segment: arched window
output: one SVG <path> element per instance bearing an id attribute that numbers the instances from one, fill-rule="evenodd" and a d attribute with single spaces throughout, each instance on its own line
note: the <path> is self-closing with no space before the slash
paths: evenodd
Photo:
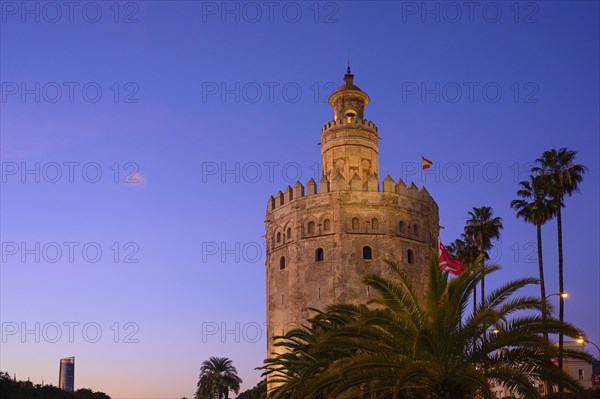
<path id="1" fill-rule="evenodd" d="M 288 227 L 287 230 L 286 237 L 287 239 L 291 239 L 292 238 L 291 227 Z"/>
<path id="2" fill-rule="evenodd" d="M 323 229 L 325 232 L 329 232 L 331 228 L 331 223 L 329 219 L 325 219 L 323 222 Z"/>
<path id="3" fill-rule="evenodd" d="M 419 229 L 417 224 L 414 224 L 413 229 L 413 234 L 415 237 L 419 237 Z"/>
<path id="4" fill-rule="evenodd" d="M 362 250 L 363 254 L 363 259 L 372 259 L 372 251 L 371 247 L 368 246 L 364 246 Z"/>
<path id="5" fill-rule="evenodd" d="M 406 225 L 404 221 L 400 221 L 399 224 L 399 230 L 400 234 L 405 234 L 406 232 Z"/>
<path id="6" fill-rule="evenodd" d="M 315 223 L 313 221 L 309 221 L 307 227 L 308 234 L 314 234 L 315 227 Z"/>
<path id="7" fill-rule="evenodd" d="M 415 259 L 414 258 L 414 251 L 410 249 L 407 252 L 407 262 L 410 264 L 414 264 Z"/>
<path id="8" fill-rule="evenodd" d="M 373 218 L 371 221 L 371 226 L 373 230 L 377 230 L 379 229 L 379 225 L 378 220 L 377 218 Z"/>
<path id="9" fill-rule="evenodd" d="M 315 252 L 315 261 L 324 261 L 324 252 L 323 248 L 318 248 Z"/>
<path id="10" fill-rule="evenodd" d="M 286 266 L 286 261 L 284 256 L 283 255 L 280 259 L 279 266 L 280 270 L 284 270 Z"/>
<path id="11" fill-rule="evenodd" d="M 281 232 L 277 232 L 276 239 L 277 243 L 280 243 L 281 241 Z"/>
<path id="12" fill-rule="evenodd" d="M 355 230 L 359 229 L 359 219 L 355 217 L 356 218 L 352 218 L 352 229 Z"/>

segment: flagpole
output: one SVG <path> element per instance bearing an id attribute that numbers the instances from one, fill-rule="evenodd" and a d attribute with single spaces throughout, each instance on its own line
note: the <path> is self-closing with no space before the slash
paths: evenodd
<path id="1" fill-rule="evenodd" d="M 422 165 L 421 170 L 423 186 L 424 188 L 426 185 L 426 174 L 424 173 L 423 162 L 424 155 L 422 153 Z"/>
<path id="2" fill-rule="evenodd" d="M 444 228 L 443 226 L 439 226 L 438 224 L 438 231 L 437 242 L 438 258 L 440 254 L 441 237 L 440 239 L 440 230 Z"/>

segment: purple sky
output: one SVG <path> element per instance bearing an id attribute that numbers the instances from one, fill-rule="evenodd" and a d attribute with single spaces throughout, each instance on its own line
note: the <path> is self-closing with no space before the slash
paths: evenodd
<path id="1" fill-rule="evenodd" d="M 232 358 L 248 389 L 258 381 L 265 348 L 264 218 L 268 197 L 299 179 L 304 183 L 318 175 L 320 128 L 334 116 L 325 98 L 341 83 L 349 53 L 356 84 L 372 97 L 365 116 L 380 127 L 380 173 L 422 185 L 418 170 L 421 153 L 436 163 L 427 177 L 427 188 L 439 204 L 443 243 L 451 242 L 461 233 L 468 210 L 475 206 L 492 206 L 506 226 L 492 258 L 504 268 L 489 281 L 492 287 L 512 278 L 537 275 L 534 227 L 516 219 L 509 205 L 531 162 L 549 147 L 577 149 L 579 162 L 590 168 L 579 193 L 568 199 L 564 215 L 566 318 L 585 330 L 592 341 L 600 344 L 599 199 L 599 2 L 477 2 L 472 10 L 462 2 L 332 2 L 230 3 L 193 1 L 81 2 L 72 9 L 60 2 L 0 2 L 0 6 L 1 140 L 2 172 L 1 209 L 1 296 L 2 346 L 0 368 L 22 379 L 57 384 L 59 358 L 76 356 L 76 386 L 105 391 L 114 398 L 179 398 L 193 395 L 201 362 L 212 355 Z M 543 229 L 548 293 L 557 293 L 556 224 L 553 220 Z"/>

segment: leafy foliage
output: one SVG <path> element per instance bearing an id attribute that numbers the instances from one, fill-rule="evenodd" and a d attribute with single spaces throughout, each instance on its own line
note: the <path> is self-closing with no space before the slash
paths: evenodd
<path id="1" fill-rule="evenodd" d="M 80 389 L 74 392 L 69 392 L 51 385 L 35 385 L 28 381 L 14 381 L 7 372 L 0 372 L 0 397 L 3 399 L 109 399 L 111 397 L 102 392 L 95 392 L 89 389 Z"/>
<path id="2" fill-rule="evenodd" d="M 558 201 L 550 196 L 551 189 L 546 184 L 547 180 L 540 176 L 531 175 L 529 181 L 524 181 L 520 182 L 520 189 L 516 192 L 520 199 L 512 200 L 511 205 L 517 212 L 517 217 L 521 218 L 525 221 L 534 225 L 543 225 L 554 217 L 560 205 Z"/>
<path id="3" fill-rule="evenodd" d="M 210 359 L 203 362 L 201 367 L 197 390 L 195 394 L 195 399 L 228 399 L 230 390 L 237 394 L 239 391 L 242 380 L 237 374 L 237 370 L 233 365 L 231 360 L 227 358 L 211 357 Z"/>
<path id="4" fill-rule="evenodd" d="M 473 211 L 468 212 L 470 218 L 467 220 L 465 228 L 465 235 L 471 238 L 472 242 L 478 248 L 480 257 L 482 255 L 484 256 L 480 260 L 480 265 L 484 267 L 485 259 L 489 259 L 488 251 L 493 247 L 492 240 L 500 238 L 500 232 L 503 228 L 502 219 L 499 217 L 494 217 L 494 210 L 490 207 L 483 206 L 478 208 L 473 208 Z M 481 280 L 481 298 L 484 302 L 485 292 L 485 274 Z"/>
<path id="5" fill-rule="evenodd" d="M 266 399 L 267 387 L 266 380 L 262 380 L 254 387 L 239 394 L 236 399 Z"/>
<path id="6" fill-rule="evenodd" d="M 429 280 L 425 299 L 418 295 L 405 275 L 395 263 L 389 263 L 395 278 L 388 279 L 375 275 L 366 276 L 364 282 L 380 294 L 364 305 L 333 305 L 309 321 L 318 328 L 304 326 L 276 339 L 275 346 L 283 350 L 266 360 L 263 368 L 271 386 L 270 396 L 276 399 L 364 398 L 391 399 L 401 398 L 452 399 L 493 398 L 490 382 L 501 383 L 527 398 L 541 398 L 532 380 L 549 380 L 566 388 L 584 398 L 588 397 L 581 385 L 551 361 L 557 354 L 557 348 L 542 337 L 543 333 L 554 334 L 560 332 L 573 338 L 583 334 L 579 329 L 550 317 L 545 320 L 538 315 L 544 304 L 538 298 L 513 296 L 522 288 L 537 283 L 536 279 L 528 278 L 508 282 L 487 295 L 480 306 L 467 314 L 469 296 L 484 277 L 498 270 L 497 266 L 475 267 L 469 272 L 452 279 L 439 269 L 438 261 L 435 257 L 429 264 Z M 589 361 L 591 357 L 582 351 L 564 351 L 569 357 Z"/>

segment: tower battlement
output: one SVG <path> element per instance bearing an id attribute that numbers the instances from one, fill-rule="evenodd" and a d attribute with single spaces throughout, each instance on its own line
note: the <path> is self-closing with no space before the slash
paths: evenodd
<path id="1" fill-rule="evenodd" d="M 327 131 L 333 128 L 359 128 L 363 129 L 366 128 L 373 131 L 376 135 L 378 131 L 377 126 L 371 121 L 364 119 L 356 117 L 346 117 L 348 118 L 335 119 L 325 124 L 320 133 L 323 134 Z"/>
<path id="2" fill-rule="evenodd" d="M 267 214 L 274 210 L 291 204 L 295 201 L 303 198 L 325 194 L 332 192 L 339 192 L 343 191 L 358 192 L 390 193 L 410 199 L 420 201 L 437 211 L 438 205 L 423 185 L 420 189 L 412 182 L 407 186 L 401 178 L 395 181 L 388 175 L 383 181 L 381 191 L 377 181 L 374 176 L 366 181 L 360 178 L 356 173 L 349 183 L 339 174 L 335 177 L 333 182 L 329 182 L 324 176 L 318 184 L 311 178 L 305 187 L 301 182 L 297 181 L 293 188 L 289 185 L 284 191 L 280 191 L 274 196 L 270 196 L 267 206 Z"/>

